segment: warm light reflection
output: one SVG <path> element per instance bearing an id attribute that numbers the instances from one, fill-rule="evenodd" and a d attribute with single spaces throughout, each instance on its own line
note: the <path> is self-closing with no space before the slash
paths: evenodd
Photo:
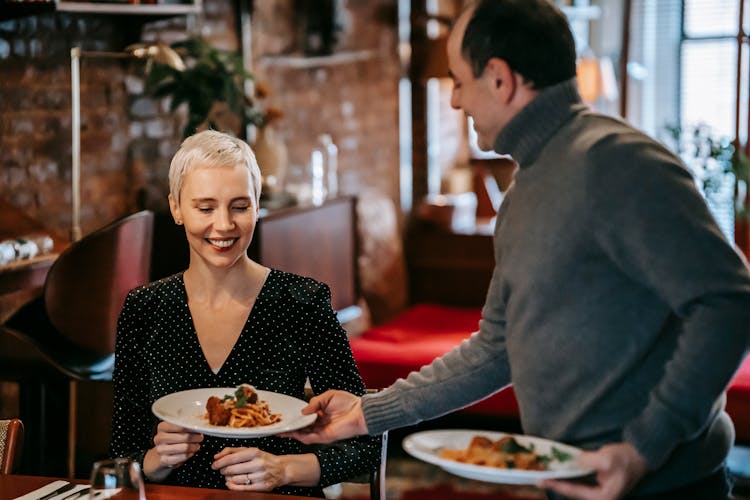
<path id="1" fill-rule="evenodd" d="M 587 51 L 579 60 L 577 66 L 577 77 L 580 95 L 585 102 L 592 104 L 601 99 L 607 101 L 612 101 L 618 97 L 618 92 L 617 83 L 612 62 L 609 57 L 605 57 L 597 58 L 591 51 Z"/>

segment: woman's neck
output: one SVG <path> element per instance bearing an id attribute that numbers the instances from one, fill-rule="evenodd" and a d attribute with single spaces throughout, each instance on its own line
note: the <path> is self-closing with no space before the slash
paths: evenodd
<path id="1" fill-rule="evenodd" d="M 249 259 L 242 259 L 229 268 L 219 269 L 207 266 L 201 263 L 191 263 L 183 276 L 184 283 L 190 300 L 207 303 L 211 306 L 220 307 L 228 302 L 248 302 L 254 300 L 259 294 L 268 273 L 268 269 L 261 265 Z"/>

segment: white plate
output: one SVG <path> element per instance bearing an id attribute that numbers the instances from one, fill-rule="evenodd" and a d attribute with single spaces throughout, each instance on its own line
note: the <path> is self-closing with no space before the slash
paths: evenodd
<path id="1" fill-rule="evenodd" d="M 406 437 L 402 443 L 403 449 L 416 458 L 438 466 L 451 473 L 463 477 L 492 483 L 532 485 L 543 479 L 580 477 L 592 472 L 578 467 L 575 458 L 581 453 L 580 449 L 559 442 L 523 435 L 513 435 L 519 444 L 527 447 L 532 444 L 535 453 L 552 457 L 552 446 L 560 451 L 572 455 L 571 459 L 563 462 L 552 460 L 545 471 L 535 471 L 512 469 L 506 469 L 462 463 L 439 457 L 439 451 L 445 448 L 456 449 L 464 449 L 468 447 L 473 437 L 479 435 L 496 440 L 510 434 L 478 430 L 434 430 L 416 433 Z"/>
<path id="2" fill-rule="evenodd" d="M 212 396 L 222 398 L 227 394 L 233 394 L 237 388 L 203 388 L 183 391 L 167 395 L 154 402 L 152 406 L 152 412 L 160 419 L 207 435 L 234 438 L 249 438 L 273 435 L 306 427 L 314 422 L 317 414 L 303 415 L 299 411 L 308 404 L 299 399 L 286 395 L 268 391 L 257 390 L 258 398 L 268 403 L 270 412 L 274 414 L 281 414 L 281 421 L 270 425 L 254 427 L 238 428 L 210 425 L 205 417 L 207 400 Z"/>

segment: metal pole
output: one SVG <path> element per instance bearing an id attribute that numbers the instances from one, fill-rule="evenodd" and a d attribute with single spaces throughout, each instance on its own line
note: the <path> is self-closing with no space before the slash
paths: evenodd
<path id="1" fill-rule="evenodd" d="M 80 47 L 75 47 L 71 49 L 71 89 L 72 111 L 72 155 L 71 178 L 71 196 L 72 214 L 70 238 L 72 242 L 78 241 L 81 237 L 80 218 L 80 76 L 79 72 L 81 51 Z"/>
<path id="2" fill-rule="evenodd" d="M 135 56 L 124 52 L 92 51 L 82 51 L 80 47 L 73 47 L 70 52 L 71 62 L 71 69 L 72 135 L 71 193 L 71 224 L 70 235 L 71 243 L 80 240 L 82 235 L 80 224 L 80 213 L 81 199 L 80 194 L 81 168 L 80 133 L 81 129 L 80 100 L 80 61 L 81 57 L 96 58 L 130 58 Z"/>

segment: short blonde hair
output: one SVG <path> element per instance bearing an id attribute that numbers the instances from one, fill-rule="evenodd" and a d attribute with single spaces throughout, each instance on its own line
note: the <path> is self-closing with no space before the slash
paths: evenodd
<path id="1" fill-rule="evenodd" d="M 248 143 L 228 134 L 211 130 L 207 130 L 195 134 L 185 139 L 171 161 L 169 172 L 169 181 L 170 193 L 175 203 L 179 205 L 180 193 L 185 175 L 197 166 L 208 167 L 227 167 L 239 165 L 245 166 L 249 173 L 254 192 L 255 206 L 258 207 L 261 191 L 261 173 L 254 154 Z"/>

